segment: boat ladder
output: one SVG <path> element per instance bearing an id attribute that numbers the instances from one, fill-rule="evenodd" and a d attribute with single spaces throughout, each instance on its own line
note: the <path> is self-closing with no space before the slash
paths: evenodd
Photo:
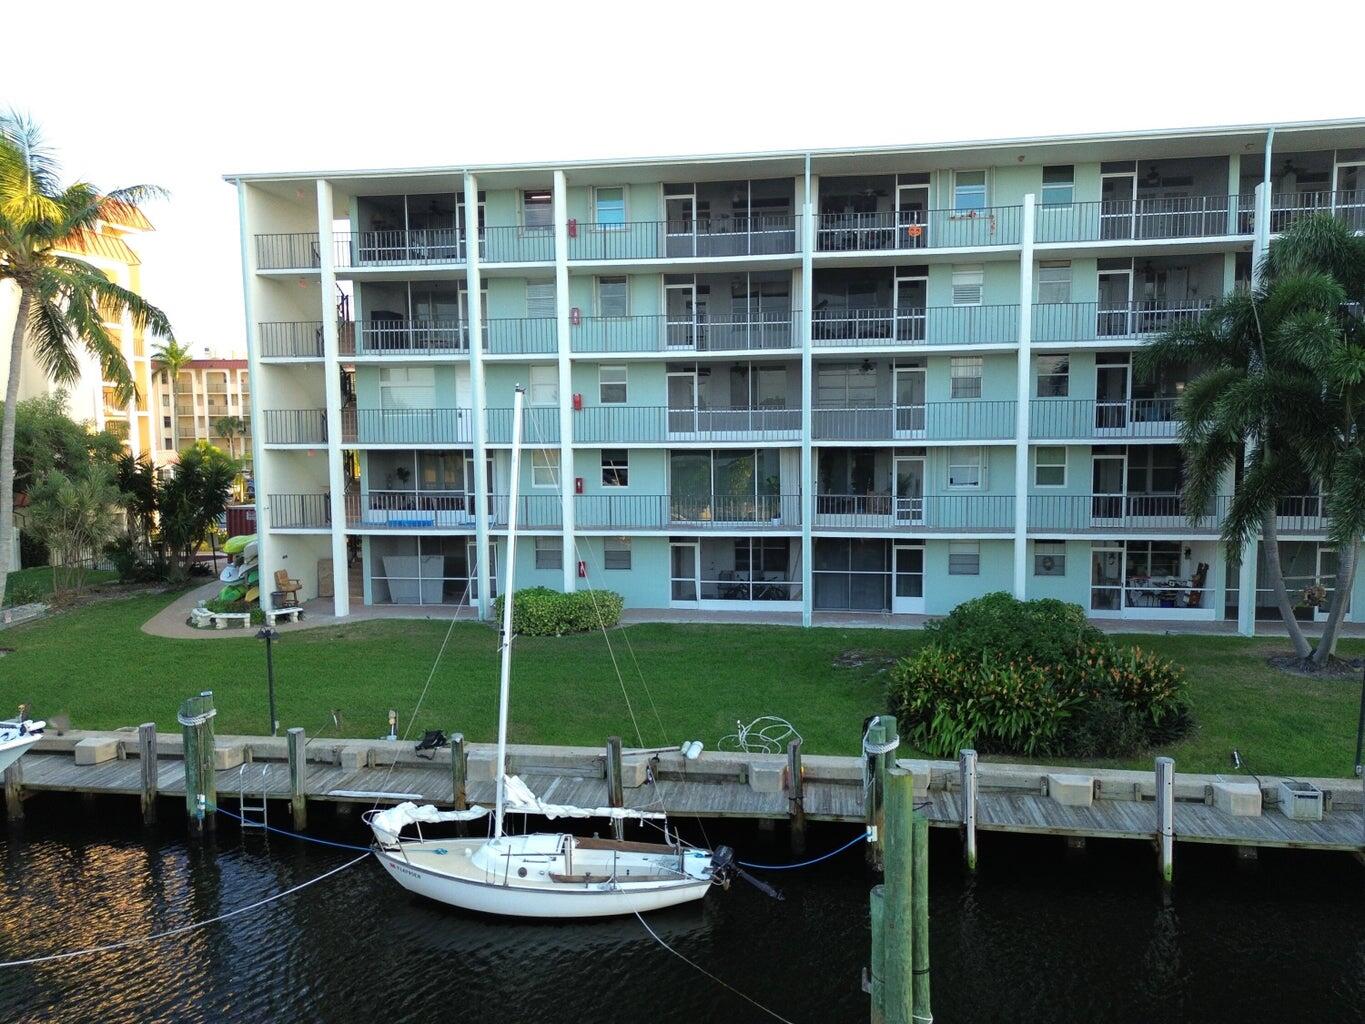
<path id="1" fill-rule="evenodd" d="M 239 771 L 239 813 L 240 827 L 244 829 L 251 828 L 268 829 L 268 815 L 267 786 L 268 766 L 263 761 L 260 765 L 260 794 L 258 803 L 247 803 L 247 764 L 241 764 Z"/>

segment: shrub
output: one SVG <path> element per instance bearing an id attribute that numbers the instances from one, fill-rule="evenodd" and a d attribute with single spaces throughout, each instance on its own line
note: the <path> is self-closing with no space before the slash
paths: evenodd
<path id="1" fill-rule="evenodd" d="M 907 739 L 920 749 L 937 756 L 954 756 L 966 746 L 988 753 L 1011 753 L 1029 756 L 1118 757 L 1183 734 L 1190 722 L 1182 669 L 1167 660 L 1136 648 L 1118 645 L 1085 621 L 1082 608 L 1057 601 L 1018 602 L 1008 594 L 994 594 L 963 604 L 932 630 L 932 641 L 892 668 L 888 698 Z"/>
<path id="2" fill-rule="evenodd" d="M 619 621 L 623 606 L 623 598 L 615 592 L 595 590 L 564 593 L 543 587 L 517 590 L 513 604 L 513 632 L 524 636 L 557 636 L 615 626 Z M 495 617 L 501 622 L 504 598 L 500 595 L 495 602 Z"/>
<path id="3" fill-rule="evenodd" d="M 230 601 L 219 599 L 210 599 L 203 604 L 210 612 L 221 613 L 249 613 L 251 625 L 258 625 L 264 623 L 264 613 L 257 603 L 242 600 Z"/>
<path id="4" fill-rule="evenodd" d="M 154 550 L 142 550 L 138 544 L 125 535 L 116 539 L 106 548 L 106 553 L 113 565 L 121 583 L 138 583 L 160 581 L 166 578 L 168 568 L 164 556 Z"/>

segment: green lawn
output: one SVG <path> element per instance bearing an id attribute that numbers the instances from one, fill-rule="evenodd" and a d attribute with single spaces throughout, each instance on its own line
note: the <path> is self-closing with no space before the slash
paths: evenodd
<path id="1" fill-rule="evenodd" d="M 874 667 L 839 668 L 832 659 L 850 649 L 901 654 L 924 640 L 918 631 L 654 624 L 612 631 L 611 644 L 646 745 L 700 738 L 710 748 L 739 721 L 770 713 L 789 718 L 804 735 L 808 753 L 853 753 L 863 718 L 882 709 L 883 678 Z M 145 635 L 138 627 L 170 599 L 158 595 L 107 601 L 0 633 L 0 645 L 17 649 L 0 661 L 0 707 L 29 701 L 40 716 L 66 712 L 75 728 L 112 728 L 154 719 L 162 729 L 175 730 L 175 710 L 181 698 L 206 688 L 215 691 L 220 733 L 263 733 L 267 727 L 263 645 L 254 639 L 166 640 Z M 1270 672 L 1263 656 L 1284 641 L 1195 636 L 1124 638 L 1160 650 L 1188 668 L 1197 732 L 1167 750 L 1183 771 L 1224 771 L 1233 745 L 1258 773 L 1344 775 L 1351 770 L 1359 688 L 1358 681 L 1309 681 Z M 275 646 L 280 720 L 319 733 L 332 707 L 342 710 L 342 735 L 378 736 L 385 732 L 387 710 L 395 707 L 405 729 L 449 624 L 445 622 L 388 620 L 288 633 Z M 512 699 L 512 741 L 596 745 L 615 733 L 634 743 L 635 733 L 604 637 L 600 633 L 561 639 L 522 638 L 517 642 Z M 475 742 L 494 739 L 497 680 L 496 633 L 479 623 L 458 623 L 413 729 L 459 729 Z M 1347 641 L 1343 654 L 1361 654 L 1365 641 Z M 1127 763 L 1150 766 L 1148 755 Z M 665 727 L 655 719 L 650 693 Z M 635 671 L 637 660 L 650 694 Z"/>
<path id="2" fill-rule="evenodd" d="M 47 600 L 53 592 L 53 570 L 49 565 L 13 571 L 8 574 L 4 605 L 11 606 L 37 601 Z M 90 570 L 86 576 L 87 587 L 93 587 L 116 580 L 117 576 L 116 572 L 105 570 Z"/>

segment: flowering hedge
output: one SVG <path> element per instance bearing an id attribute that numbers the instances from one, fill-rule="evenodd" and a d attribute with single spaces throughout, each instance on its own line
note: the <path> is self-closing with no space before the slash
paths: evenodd
<path id="1" fill-rule="evenodd" d="M 598 590 L 564 593 L 543 587 L 517 590 L 513 604 L 513 633 L 527 636 L 555 636 L 616 626 L 623 609 L 623 598 L 615 592 Z M 503 596 L 495 600 L 495 616 L 500 623 L 503 612 Z"/>
<path id="2" fill-rule="evenodd" d="M 931 642 L 892 668 L 888 702 L 900 721 L 902 734 L 917 748 L 937 756 L 955 756 L 964 746 L 991 753 L 1012 753 L 1030 756 L 1120 756 L 1182 734 L 1190 724 L 1183 671 L 1170 661 L 1140 649 L 1117 644 L 1085 622 L 1083 610 L 1057 602 L 1021 602 L 1000 593 L 965 604 L 936 629 Z"/>

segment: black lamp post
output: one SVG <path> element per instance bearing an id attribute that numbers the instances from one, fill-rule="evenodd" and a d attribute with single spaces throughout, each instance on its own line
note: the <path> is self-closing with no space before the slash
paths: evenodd
<path id="1" fill-rule="evenodd" d="M 267 626 L 258 631 L 256 638 L 265 641 L 270 727 L 270 733 L 272 737 L 278 735 L 278 721 L 276 711 L 274 684 L 272 642 L 280 636 L 273 628 Z"/>

